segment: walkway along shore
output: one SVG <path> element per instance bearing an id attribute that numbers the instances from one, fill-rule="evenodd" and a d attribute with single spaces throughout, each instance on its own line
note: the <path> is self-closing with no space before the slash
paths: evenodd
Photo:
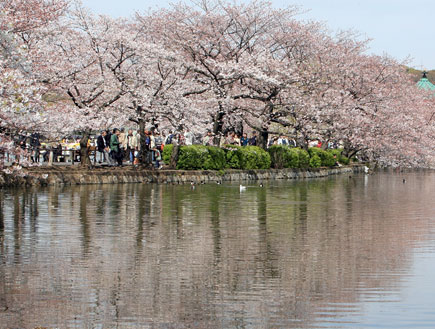
<path id="1" fill-rule="evenodd" d="M 138 183 L 183 184 L 192 182 L 199 183 L 224 182 L 258 180 L 272 180 L 295 179 L 317 178 L 332 175 L 355 173 L 364 171 L 364 165 L 347 166 L 330 168 L 288 169 L 246 170 L 237 170 L 231 169 L 219 172 L 217 171 L 195 170 L 148 170 L 132 167 L 126 167 L 118 168 L 114 167 L 104 168 L 83 169 L 79 167 L 74 168 L 68 167 L 33 167 L 21 170 L 18 175 L 12 175 L 4 173 L 0 173 L 0 187 L 37 186 L 66 185 L 98 184 Z"/>

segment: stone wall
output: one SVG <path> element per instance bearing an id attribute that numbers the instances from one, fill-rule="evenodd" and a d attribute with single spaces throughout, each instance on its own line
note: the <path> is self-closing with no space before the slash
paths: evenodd
<path id="1" fill-rule="evenodd" d="M 132 167 L 116 168 L 105 168 L 83 169 L 79 167 L 37 167 L 20 170 L 19 175 L 15 174 L 10 175 L 3 173 L 0 177 L 0 187 L 27 186 L 68 185 L 91 184 L 143 183 L 152 183 L 183 184 L 192 182 L 199 183 L 258 180 L 298 179 L 315 178 L 341 174 L 350 174 L 356 172 L 362 172 L 364 168 L 363 164 L 343 167 L 307 169 L 306 170 L 296 169 L 243 170 L 228 170 L 220 172 L 214 171 L 193 171 L 171 170 L 146 170 L 139 168 Z"/>

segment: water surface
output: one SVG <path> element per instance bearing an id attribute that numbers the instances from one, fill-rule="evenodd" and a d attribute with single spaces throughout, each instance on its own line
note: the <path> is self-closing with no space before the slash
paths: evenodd
<path id="1" fill-rule="evenodd" d="M 108 185 L 0 191 L 0 328 L 33 328 L 39 326 L 54 328 L 435 328 L 435 172 L 416 172 L 345 176 L 303 181 L 269 182 L 262 188 L 254 181 L 241 193 L 238 185 L 199 185 L 193 189 L 188 185 Z"/>

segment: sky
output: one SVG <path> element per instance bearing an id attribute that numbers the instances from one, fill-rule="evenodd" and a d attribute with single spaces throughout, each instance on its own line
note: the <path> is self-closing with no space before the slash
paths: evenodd
<path id="1" fill-rule="evenodd" d="M 369 53 L 378 54 L 387 54 L 401 61 L 411 58 L 408 65 L 419 69 L 431 70 L 435 68 L 435 25 L 431 24 L 435 13 L 435 0 L 289 0 L 270 0 L 275 7 L 283 8 L 289 5 L 299 5 L 306 13 L 299 15 L 300 19 L 320 21 L 325 23 L 332 32 L 340 30 L 352 30 L 358 32 L 362 38 L 371 38 Z M 169 3 L 176 2 L 168 0 L 82 0 L 84 6 L 90 8 L 94 13 L 108 15 L 116 17 L 133 15 L 136 11 L 143 12 L 150 8 L 168 7 Z"/>

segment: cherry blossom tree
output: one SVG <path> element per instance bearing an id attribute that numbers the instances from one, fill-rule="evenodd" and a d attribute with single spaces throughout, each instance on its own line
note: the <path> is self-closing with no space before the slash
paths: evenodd
<path id="1" fill-rule="evenodd" d="M 193 5 L 177 4 L 171 8 L 140 15 L 133 19 L 117 19 L 94 15 L 77 3 L 66 10 L 66 3 L 56 0 L 31 0 L 31 6 L 25 0 L 6 0 L 0 5 L 1 97 L 0 128 L 3 148 L 13 146 L 5 131 L 31 131 L 36 129 L 58 136 L 80 131 L 83 135 L 81 142 L 81 158 L 84 165 L 89 163 L 87 144 L 89 135 L 92 130 L 124 125 L 128 122 L 137 123 L 142 133 L 147 125 L 173 127 L 180 130 L 188 128 L 200 133 L 209 128 L 218 135 L 228 130 L 254 129 L 260 133 L 260 143 L 265 149 L 269 134 L 285 132 L 294 136 L 300 146 L 306 148 L 312 139 L 342 144 L 346 155 L 359 157 L 387 165 L 426 165 L 434 156 L 430 146 L 434 136 L 434 97 L 417 89 L 406 73 L 403 64 L 387 56 L 375 56 L 366 54 L 368 42 L 349 32 L 331 34 L 320 23 L 297 21 L 298 8 L 275 9 L 268 3 L 257 1 L 242 4 L 205 0 Z M 48 104 L 48 95 L 55 95 L 57 100 Z"/>
<path id="2" fill-rule="evenodd" d="M 200 116 L 195 113 L 195 107 L 184 95 L 186 85 L 192 86 L 192 82 L 185 79 L 189 70 L 180 56 L 170 49 L 165 48 L 154 40 L 145 30 L 132 22 L 118 27 L 122 32 L 115 36 L 109 36 L 117 46 L 112 52 L 112 60 L 106 63 L 118 83 L 118 87 L 125 92 L 122 102 L 118 103 L 119 108 L 130 121 L 136 123 L 142 135 L 147 125 L 156 128 L 160 125 L 171 127 L 181 130 L 187 127 L 191 128 L 201 124 Z M 141 138 L 140 159 L 145 164 L 149 158 L 146 154 L 145 139 Z"/>
<path id="3" fill-rule="evenodd" d="M 110 126 L 119 126 L 125 123 L 127 119 L 123 112 L 119 111 L 118 104 L 126 92 L 115 78 L 111 71 L 113 65 L 118 65 L 125 60 L 122 53 L 117 53 L 118 45 L 115 37 L 120 33 L 119 24 L 116 20 L 103 16 L 96 17 L 80 6 L 76 5 L 68 11 L 67 15 L 47 32 L 47 36 L 39 42 L 33 54 L 33 61 L 38 62 L 39 74 L 39 79 L 45 82 L 52 92 L 62 96 L 63 100 L 56 103 L 56 110 L 61 117 L 63 133 L 65 135 L 74 131 L 81 132 L 83 136 L 80 141 L 80 152 L 82 165 L 89 165 L 88 148 L 88 139 L 92 130 L 106 128 Z"/>
<path id="4" fill-rule="evenodd" d="M 66 7 L 66 3 L 58 0 L 54 1 L 32 0 L 28 1 L 18 0 L 5 0 L 0 3 L 0 79 L 1 83 L 0 96 L 0 152 L 18 155 L 23 151 L 14 145 L 13 137 L 20 133 L 28 133 L 40 128 L 46 119 L 43 107 L 44 103 L 42 97 L 45 90 L 35 77 L 35 66 L 29 58 L 29 41 L 32 36 L 38 34 L 39 30 L 56 20 L 62 14 Z"/>
<path id="5" fill-rule="evenodd" d="M 307 147 L 309 140 L 320 139 L 326 147 L 329 141 L 343 143 L 345 153 L 350 156 L 360 153 L 369 160 L 379 159 L 381 154 L 392 163 L 408 161 L 414 157 L 421 158 L 424 142 L 417 143 L 416 131 L 428 130 L 424 135 L 431 136 L 431 125 L 424 123 L 428 117 L 418 92 L 410 83 L 401 64 L 387 57 L 366 55 L 368 41 L 348 32 L 331 35 L 321 24 L 301 22 L 295 19 L 295 9 L 275 10 L 268 3 L 254 2 L 242 5 L 202 1 L 199 5 L 191 6 L 181 4 L 148 16 L 142 15 L 139 20 L 149 33 L 165 47 L 182 55 L 188 69 L 185 81 L 185 97 L 189 98 L 211 118 L 213 131 L 217 133 L 222 131 L 225 124 L 234 126 L 240 119 L 248 126 L 260 132 L 260 142 L 264 148 L 269 134 L 285 130 L 295 136 L 300 146 Z M 398 157 L 397 145 L 403 150 L 417 150 Z M 402 121 L 413 121 L 403 126 Z"/>
<path id="6" fill-rule="evenodd" d="M 276 28 L 285 17 L 290 17 L 296 13 L 296 9 L 292 7 L 285 10 L 274 10 L 268 3 L 256 2 L 241 5 L 210 1 L 203 1 L 195 7 L 182 4 L 175 6 L 171 9 L 153 13 L 152 19 L 148 16 L 140 16 L 139 20 L 146 26 L 154 26 L 155 35 L 163 44 L 166 48 L 173 49 L 182 55 L 188 67 L 188 80 L 195 83 L 191 85 L 186 84 L 186 89 L 184 96 L 189 98 L 206 112 L 212 129 L 215 134 L 220 134 L 224 129 L 225 122 L 230 123 L 241 119 L 236 114 L 237 109 L 234 103 L 234 96 L 238 94 L 237 90 L 239 82 L 243 80 L 247 73 L 243 69 L 247 63 L 242 63 L 244 57 L 256 58 L 245 54 L 251 54 L 264 47 L 263 42 L 269 32 Z"/>

